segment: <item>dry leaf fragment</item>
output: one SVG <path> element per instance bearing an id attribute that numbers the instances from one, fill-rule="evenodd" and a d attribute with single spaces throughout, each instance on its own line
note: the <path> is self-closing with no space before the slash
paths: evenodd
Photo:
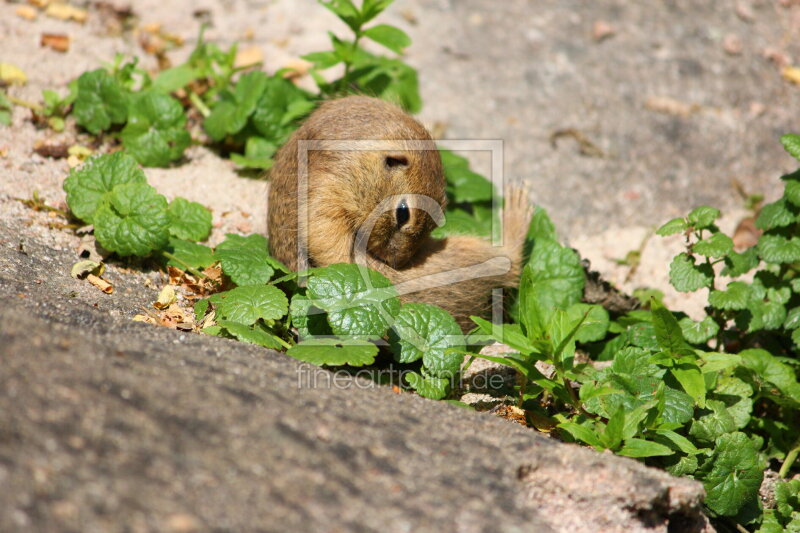
<path id="1" fill-rule="evenodd" d="M 70 45 L 70 37 L 63 34 L 59 34 L 43 33 L 39 44 L 44 47 L 48 47 L 59 52 L 68 52 Z"/>
<path id="2" fill-rule="evenodd" d="M 69 154 L 68 150 L 69 146 L 65 143 L 57 144 L 49 144 L 39 139 L 34 145 L 34 152 L 43 157 L 58 159 L 66 158 Z"/>
<path id="3" fill-rule="evenodd" d="M 19 5 L 15 11 L 16 15 L 24 19 L 29 20 L 35 20 L 38 15 L 38 11 L 34 8 L 28 5 Z"/>
<path id="4" fill-rule="evenodd" d="M 285 63 L 283 67 L 285 71 L 282 77 L 293 81 L 307 74 L 312 64 L 310 62 L 300 59 L 294 59 Z"/>
<path id="5" fill-rule="evenodd" d="M 681 116 L 686 117 L 700 110 L 700 106 L 696 104 L 690 104 L 668 97 L 649 97 L 645 103 L 645 107 L 650 110 L 666 114 Z"/>
<path id="6" fill-rule="evenodd" d="M 750 248 L 758 244 L 758 240 L 763 231 L 756 227 L 754 217 L 746 217 L 740 221 L 735 230 L 732 238 L 734 245 L 734 251 L 741 252 Z"/>
<path id="7" fill-rule="evenodd" d="M 744 1 L 740 1 L 736 3 L 735 12 L 738 18 L 745 22 L 752 22 L 754 19 L 752 8 L 749 2 Z"/>
<path id="8" fill-rule="evenodd" d="M 789 55 L 783 51 L 777 48 L 773 47 L 766 47 L 762 53 L 763 57 L 770 61 L 776 65 L 780 68 L 783 68 L 791 65 L 791 59 Z"/>
<path id="9" fill-rule="evenodd" d="M 9 63 L 0 63 L 0 84 L 5 85 L 9 85 L 14 84 L 23 85 L 27 82 L 27 77 L 23 71 L 18 67 Z"/>
<path id="10" fill-rule="evenodd" d="M 148 323 L 153 325 L 157 325 L 157 320 L 151 316 L 150 315 L 136 314 L 132 319 L 133 321 L 138 322 L 143 322 Z"/>
<path id="11" fill-rule="evenodd" d="M 263 52 L 260 47 L 256 46 L 246 48 L 242 49 L 237 52 L 234 65 L 237 68 L 247 67 L 262 63 L 264 60 Z"/>
<path id="12" fill-rule="evenodd" d="M 554 131 L 550 136 L 550 142 L 552 147 L 557 149 L 557 140 L 562 137 L 572 137 L 578 142 L 579 148 L 579 153 L 584 156 L 591 157 L 605 157 L 604 152 L 587 138 L 581 131 L 573 128 Z"/>
<path id="13" fill-rule="evenodd" d="M 782 76 L 788 81 L 792 83 L 800 85 L 800 68 L 792 66 L 788 66 L 783 68 L 782 72 Z"/>
<path id="14" fill-rule="evenodd" d="M 71 270 L 71 276 L 76 279 L 83 279 L 90 274 L 93 274 L 101 277 L 105 270 L 105 263 L 88 260 L 83 260 L 74 264 Z"/>
<path id="15" fill-rule="evenodd" d="M 41 9 L 43 9 L 47 7 L 47 6 L 50 2 L 50 0 L 27 0 L 28 4 L 30 4 Z"/>
<path id="16" fill-rule="evenodd" d="M 166 285 L 160 292 L 158 296 L 157 301 L 152 304 L 157 309 L 161 310 L 165 309 L 169 307 L 177 301 L 177 297 L 175 291 L 171 285 Z"/>
<path id="17" fill-rule="evenodd" d="M 114 288 L 110 283 L 103 279 L 93 274 L 88 274 L 86 278 L 88 282 L 102 291 L 107 294 L 113 293 Z"/>
<path id="18" fill-rule="evenodd" d="M 88 14 L 86 10 L 76 7 L 66 3 L 58 2 L 54 3 L 50 3 L 46 9 L 45 14 L 50 17 L 62 20 L 73 20 L 77 22 L 82 23 L 86 21 Z"/>

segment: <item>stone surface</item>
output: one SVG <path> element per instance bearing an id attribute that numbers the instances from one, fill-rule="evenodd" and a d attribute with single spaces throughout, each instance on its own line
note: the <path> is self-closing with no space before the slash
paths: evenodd
<path id="1" fill-rule="evenodd" d="M 138 277 L 111 268 L 107 277 L 118 286 L 111 297 L 68 275 L 72 252 L 56 251 L 25 235 L 25 228 L 11 223 L 0 232 L 0 383 L 0 531 L 153 531 L 237 530 L 292 531 L 665 531 L 669 525 L 691 524 L 685 531 L 699 531 L 705 522 L 699 508 L 703 490 L 697 482 L 676 479 L 627 459 L 558 443 L 502 419 L 348 378 L 328 381 L 331 375 L 260 347 L 131 322 L 130 317 L 157 294 Z"/>

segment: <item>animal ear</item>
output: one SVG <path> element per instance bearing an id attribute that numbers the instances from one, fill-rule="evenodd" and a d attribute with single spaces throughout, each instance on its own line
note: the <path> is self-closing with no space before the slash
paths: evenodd
<path id="1" fill-rule="evenodd" d="M 408 160 L 405 156 L 401 155 L 388 155 L 385 159 L 385 164 L 387 168 L 393 168 L 401 166 L 408 166 Z"/>

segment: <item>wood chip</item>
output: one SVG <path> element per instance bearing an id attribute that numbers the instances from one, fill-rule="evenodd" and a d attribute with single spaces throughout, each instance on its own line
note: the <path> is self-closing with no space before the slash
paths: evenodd
<path id="1" fill-rule="evenodd" d="M 41 37 L 40 46 L 47 47 L 59 52 L 68 52 L 70 45 L 70 37 L 63 34 L 57 34 L 43 33 Z"/>
<path id="2" fill-rule="evenodd" d="M 16 15 L 24 19 L 29 20 L 34 20 L 38 17 L 38 12 L 35 8 L 28 5 L 19 5 L 15 11 Z"/>
<path id="3" fill-rule="evenodd" d="M 76 7 L 66 3 L 56 2 L 58 3 L 50 3 L 45 10 L 45 14 L 50 17 L 62 20 L 72 20 L 81 23 L 85 22 L 88 16 L 88 14 L 86 10 Z"/>
<path id="4" fill-rule="evenodd" d="M 291 80 L 299 79 L 307 74 L 312 64 L 309 62 L 299 58 L 288 61 L 283 67 L 286 71 L 283 75 L 284 78 Z"/>
<path id="5" fill-rule="evenodd" d="M 46 8 L 50 2 L 50 0 L 27 0 L 27 3 L 34 6 L 39 8 L 42 9 Z"/>
<path id="6" fill-rule="evenodd" d="M 699 105 L 682 102 L 673 98 L 672 97 L 649 97 L 644 104 L 647 109 L 661 113 L 685 117 L 695 113 L 701 109 Z"/>
<path id="7" fill-rule="evenodd" d="M 55 144 L 50 144 L 40 140 L 34 144 L 34 152 L 43 157 L 58 159 L 69 157 L 69 144 L 65 143 Z"/>
<path id="8" fill-rule="evenodd" d="M 736 3 L 735 12 L 737 16 L 740 20 L 746 22 L 753 22 L 754 18 L 752 7 L 749 2 L 745 1 L 740 1 Z"/>
<path id="9" fill-rule="evenodd" d="M 743 49 L 743 45 L 741 39 L 737 36 L 733 34 L 729 34 L 724 37 L 723 42 L 723 48 L 726 53 L 730 55 L 738 55 L 742 53 Z"/>
<path id="10" fill-rule="evenodd" d="M 86 278 L 88 282 L 102 291 L 107 294 L 113 293 L 114 288 L 110 283 L 103 279 L 93 274 L 88 274 Z"/>
<path id="11" fill-rule="evenodd" d="M 782 73 L 783 78 L 792 83 L 800 85 L 800 67 L 788 66 L 783 68 Z"/>
<path id="12" fill-rule="evenodd" d="M 263 63 L 264 59 L 263 51 L 257 46 L 254 46 L 242 49 L 237 52 L 234 65 L 237 68 L 249 67 L 258 64 Z"/>

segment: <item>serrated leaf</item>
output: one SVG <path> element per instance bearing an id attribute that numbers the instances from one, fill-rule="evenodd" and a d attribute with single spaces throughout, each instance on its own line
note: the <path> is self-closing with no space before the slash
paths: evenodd
<path id="1" fill-rule="evenodd" d="M 703 288 L 710 287 L 713 279 L 713 271 L 710 265 L 703 263 L 696 266 L 694 258 L 689 256 L 685 253 L 681 253 L 675 257 L 670 265 L 670 282 L 677 291 L 684 292 L 691 292 Z"/>
<path id="2" fill-rule="evenodd" d="M 746 308 L 750 297 L 750 286 L 746 283 L 739 281 L 729 282 L 725 291 L 716 290 L 712 290 L 709 295 L 709 304 L 714 308 L 726 310 L 741 310 Z"/>
<path id="3" fill-rule="evenodd" d="M 123 256 L 144 256 L 167 245 L 169 238 L 167 207 L 166 199 L 151 186 L 140 183 L 129 183 L 115 186 L 111 192 L 105 195 L 102 203 L 93 216 L 95 237 L 102 247 Z"/>
<path id="4" fill-rule="evenodd" d="M 623 446 L 617 453 L 623 456 L 636 458 L 640 458 L 658 456 L 669 456 L 675 453 L 672 449 L 662 444 L 638 438 L 630 438 L 625 441 Z"/>
<path id="5" fill-rule="evenodd" d="M 235 283 L 240 286 L 253 285 L 262 285 L 268 282 L 275 272 L 271 259 L 267 251 L 268 243 L 263 236 L 256 234 L 244 237 L 233 234 L 227 234 L 225 239 L 215 250 L 215 257 L 220 261 L 223 271 Z"/>
<path id="6" fill-rule="evenodd" d="M 763 206 L 756 220 L 756 227 L 763 230 L 768 230 L 787 226 L 793 223 L 797 220 L 798 212 L 797 208 L 787 203 L 785 199 L 781 199 Z"/>
<path id="7" fill-rule="evenodd" d="M 212 295 L 209 299 L 216 307 L 219 316 L 233 322 L 237 322 L 250 326 L 260 319 L 269 320 L 277 320 L 288 313 L 288 301 L 284 292 L 273 286 L 268 285 L 254 286 L 236 287 L 229 291 Z"/>
<path id="8" fill-rule="evenodd" d="M 73 105 L 73 114 L 78 124 L 96 136 L 101 131 L 109 129 L 112 124 L 124 123 L 127 118 L 127 97 L 123 88 L 105 69 L 97 69 L 89 72 L 85 72 L 78 78 L 77 91 L 77 96 Z"/>
<path id="9" fill-rule="evenodd" d="M 545 309 L 565 309 L 582 299 L 585 280 L 585 274 L 578 255 L 572 250 L 561 245 L 555 241 L 544 239 L 540 239 L 535 242 L 530 259 L 526 268 L 530 268 L 532 277 L 532 285 L 538 305 Z"/>
<path id="10" fill-rule="evenodd" d="M 730 415 L 734 419 L 737 429 L 741 429 L 746 427 L 750 420 L 753 406 L 753 388 L 747 383 L 740 379 L 730 376 L 724 376 L 719 378 L 717 385 L 713 392 L 714 398 L 724 402 Z"/>
<path id="11" fill-rule="evenodd" d="M 471 214 L 462 209 L 446 210 L 445 217 L 445 223 L 441 226 L 435 228 L 431 234 L 434 239 L 441 239 L 456 235 L 472 235 L 484 237 L 489 237 L 491 232 L 491 224 L 484 221 L 480 221 Z"/>
<path id="12" fill-rule="evenodd" d="M 781 143 L 786 151 L 796 159 L 800 160 L 800 135 L 794 134 L 785 134 L 780 139 Z"/>
<path id="13" fill-rule="evenodd" d="M 795 307 L 789 311 L 783 325 L 784 328 L 788 330 L 794 330 L 800 328 L 800 307 Z"/>
<path id="14" fill-rule="evenodd" d="M 535 241 L 538 239 L 545 239 L 554 241 L 558 241 L 558 236 L 556 232 L 555 226 L 551 220 L 546 210 L 540 206 L 537 206 L 531 218 L 526 238 Z"/>
<path id="15" fill-rule="evenodd" d="M 379 349 L 375 344 L 361 340 L 330 338 L 320 338 L 318 339 L 307 339 L 291 347 L 286 353 L 293 358 L 316 365 L 337 366 L 347 365 L 357 367 L 373 364 Z"/>
<path id="16" fill-rule="evenodd" d="M 780 328 L 786 317 L 786 309 L 783 303 L 773 301 L 755 300 L 751 300 L 748 305 L 747 310 L 751 312 L 751 317 L 748 328 L 748 332 L 753 332 L 761 330 L 775 330 Z"/>
<path id="17" fill-rule="evenodd" d="M 465 345 L 461 329 L 452 316 L 442 309 L 432 305 L 417 303 L 410 303 L 402 306 L 390 333 L 390 345 L 397 361 L 403 363 L 408 363 L 422 359 L 424 365 L 431 376 L 450 378 L 458 373 L 464 356 L 455 350 L 465 350 Z"/>
<path id="18" fill-rule="evenodd" d="M 714 453 L 710 463 L 710 471 L 701 477 L 706 491 L 705 503 L 713 511 L 724 516 L 734 516 L 748 503 L 758 498 L 758 491 L 763 478 L 762 465 L 757 452 L 749 438 L 744 433 L 737 432 L 720 436 L 715 443 Z"/>
<path id="19" fill-rule="evenodd" d="M 382 45 L 398 54 L 402 54 L 404 49 L 411 45 L 411 40 L 407 34 L 398 28 L 389 25 L 381 24 L 367 29 L 363 33 L 363 35 Z"/>
<path id="20" fill-rule="evenodd" d="M 758 266 L 759 260 L 756 248 L 752 247 L 744 252 L 740 253 L 733 251 L 724 258 L 725 266 L 721 272 L 722 276 L 738 277 L 748 272 Z"/>
<path id="21" fill-rule="evenodd" d="M 743 351 L 739 354 L 742 359 L 742 365 L 752 371 L 758 376 L 759 380 L 768 382 L 776 387 L 780 392 L 796 401 L 800 401 L 800 397 L 796 397 L 798 388 L 798 383 L 793 369 L 765 350 L 761 349 L 748 349 Z"/>
<path id="22" fill-rule="evenodd" d="M 683 336 L 690 344 L 704 344 L 718 333 L 719 329 L 719 325 L 710 316 L 706 316 L 702 321 L 697 322 L 688 317 L 682 318 L 679 322 Z"/>
<path id="23" fill-rule="evenodd" d="M 680 326 L 672 313 L 662 305 L 653 301 L 651 305 L 652 314 L 652 318 L 656 339 L 660 348 L 672 354 L 676 354 L 686 346 Z"/>
<path id="24" fill-rule="evenodd" d="M 736 422 L 723 402 L 715 400 L 708 400 L 706 408 L 710 411 L 696 419 L 692 422 L 689 432 L 690 436 L 699 441 L 708 443 L 713 441 L 722 435 L 737 430 Z"/>
<path id="25" fill-rule="evenodd" d="M 440 400 L 446 397 L 451 382 L 446 378 L 428 377 L 424 377 L 414 371 L 404 374 L 406 382 L 421 396 L 435 400 Z"/>
<path id="26" fill-rule="evenodd" d="M 694 244 L 692 248 L 693 252 L 708 257 L 721 257 L 726 255 L 733 250 L 733 239 L 722 233 L 716 233 Z"/>
<path id="27" fill-rule="evenodd" d="M 281 350 L 284 346 L 275 335 L 269 332 L 257 325 L 253 326 L 249 326 L 238 322 L 217 319 L 217 324 L 226 330 L 238 340 L 276 350 Z"/>
<path id="28" fill-rule="evenodd" d="M 179 259 L 179 261 L 169 258 L 167 264 L 185 271 L 187 263 L 190 267 L 202 269 L 212 265 L 215 261 L 213 252 L 209 247 L 199 244 L 175 238 L 170 238 L 167 251 Z"/>
<path id="29" fill-rule="evenodd" d="M 690 395 L 695 401 L 699 407 L 704 407 L 706 402 L 706 390 L 705 381 L 699 367 L 694 363 L 685 362 L 677 364 L 670 369 L 671 373 L 681 385 L 686 393 Z"/>
<path id="30" fill-rule="evenodd" d="M 338 335 L 347 335 L 363 337 L 383 336 L 400 311 L 400 303 L 396 290 L 384 276 L 367 268 L 352 264 L 341 263 L 314 270 L 308 282 L 307 294 L 315 306 L 325 310 L 328 314 L 328 320 L 334 333 Z"/>
<path id="31" fill-rule="evenodd" d="M 200 72 L 192 66 L 187 63 L 178 66 L 162 70 L 154 80 L 150 90 L 152 90 L 164 93 L 171 93 L 186 86 L 193 81 L 201 76 Z"/>
<path id="32" fill-rule="evenodd" d="M 191 202 L 181 197 L 177 197 L 170 202 L 168 209 L 168 214 L 170 221 L 170 233 L 177 238 L 192 241 L 202 241 L 208 238 L 211 228 L 212 217 L 210 211 L 202 205 L 196 202 Z"/>
<path id="33" fill-rule="evenodd" d="M 321 336 L 332 335 L 331 328 L 327 321 L 327 315 L 320 309 L 312 306 L 311 301 L 303 294 L 297 293 L 292 296 L 290 306 L 290 312 L 292 324 L 298 331 L 300 340 L 310 337 L 319 335 Z"/>
<path id="34" fill-rule="evenodd" d="M 757 249 L 760 256 L 763 260 L 772 263 L 792 263 L 800 260 L 800 238 L 795 236 L 787 237 L 777 233 L 765 233 L 759 239 Z"/>
<path id="35" fill-rule="evenodd" d="M 719 217 L 721 213 L 718 209 L 707 206 L 702 206 L 693 210 L 688 214 L 687 219 L 689 225 L 696 229 L 706 229 L 713 225 L 714 221 Z"/>
<path id="36" fill-rule="evenodd" d="M 81 166 L 71 170 L 64 183 L 63 187 L 67 195 L 67 204 L 74 215 L 87 223 L 93 223 L 95 212 L 101 203 L 105 195 L 113 190 L 115 186 L 128 183 L 137 184 L 146 184 L 146 178 L 142 170 L 132 157 L 122 152 L 91 157 Z"/>
<path id="37" fill-rule="evenodd" d="M 185 128 L 186 116 L 180 103 L 171 96 L 153 91 L 147 91 L 133 98 L 129 111 L 128 122 L 120 134 L 124 148 L 142 165 L 152 167 L 162 167 L 181 157 L 191 141 L 190 133 Z"/>
<path id="38" fill-rule="evenodd" d="M 447 184 L 447 191 L 453 202 L 457 204 L 464 203 L 487 202 L 492 200 L 494 189 L 492 183 L 484 177 L 470 170 L 468 160 L 445 149 L 439 149 L 440 154 Z"/>
<path id="39" fill-rule="evenodd" d="M 661 226 L 656 232 L 657 235 L 663 236 L 667 236 L 675 234 L 682 233 L 687 230 L 689 226 L 684 218 L 674 218 Z"/>
<path id="40" fill-rule="evenodd" d="M 783 198 L 789 202 L 789 210 L 794 213 L 798 213 L 796 207 L 800 207 L 800 169 L 790 174 L 782 176 L 781 178 L 785 183 Z"/>

